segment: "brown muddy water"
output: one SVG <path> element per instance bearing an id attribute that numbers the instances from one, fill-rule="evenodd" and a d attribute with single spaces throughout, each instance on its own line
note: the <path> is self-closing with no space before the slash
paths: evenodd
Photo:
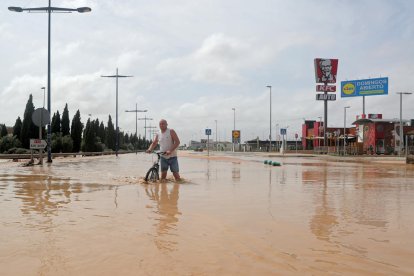
<path id="1" fill-rule="evenodd" d="M 56 159 L 51 166 L 21 167 L 19 163 L 0 162 L 0 275 L 414 275 L 414 165 L 368 163 L 334 162 L 311 158 L 271 158 L 282 163 L 282 167 L 271 167 L 262 163 L 267 158 L 253 155 L 246 157 L 221 155 L 210 159 L 200 158 L 203 154 L 186 154 L 179 159 L 183 183 L 170 182 L 145 185 L 141 179 L 151 165 L 153 156 L 144 154 L 64 159 Z"/>

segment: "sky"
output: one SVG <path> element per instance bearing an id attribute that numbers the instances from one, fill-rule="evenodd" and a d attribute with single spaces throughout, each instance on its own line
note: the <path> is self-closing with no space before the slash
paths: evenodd
<path id="1" fill-rule="evenodd" d="M 65 104 L 68 104 L 70 120 L 79 108 L 83 124 L 89 118 L 107 122 L 110 114 L 115 125 L 116 101 L 115 79 L 102 78 L 101 75 L 114 75 L 117 67 L 120 74 L 134 76 L 119 80 L 119 127 L 122 132 L 135 133 L 135 114 L 125 110 L 148 109 L 148 113 L 138 113 L 138 117 L 152 118 L 146 125 L 157 126 L 160 119 L 167 119 L 170 128 L 175 129 L 183 144 L 205 138 L 205 128 L 212 128 L 211 140 L 230 141 L 233 127 L 241 131 L 241 140 L 268 139 L 270 130 L 270 105 L 272 109 L 271 123 L 273 140 L 281 129 L 287 127 L 288 138 L 292 140 L 296 132 L 301 138 L 301 126 L 304 120 L 317 120 L 324 115 L 323 101 L 316 101 L 314 65 L 314 58 L 339 58 L 337 81 L 337 100 L 328 102 L 328 127 L 344 127 L 344 106 L 351 106 L 347 109 L 346 123 L 348 127 L 362 111 L 362 97 L 340 98 L 340 81 L 384 77 L 390 78 L 388 95 L 366 97 L 366 113 L 383 114 L 383 118 L 400 118 L 400 99 L 396 92 L 414 92 L 414 1 L 406 0 L 294 0 L 290 1 L 268 0 L 247 1 L 243 0 L 155 0 L 151 1 L 131 0 L 52 0 L 52 6 L 70 8 L 87 6 L 93 8 L 91 13 L 52 13 L 51 34 L 51 106 L 52 114 L 58 110 L 62 114 Z M 8 10 L 9 5 L 27 8 L 47 6 L 48 0 L 2 0 L 0 6 L 1 73 L 0 78 L 0 122 L 12 127 L 19 115 L 22 119 L 28 98 L 32 94 L 35 108 L 43 107 L 43 86 L 47 86 L 47 13 L 16 13 Z M 414 94 L 403 97 L 403 119 L 414 119 Z M 144 135 L 144 120 L 138 120 L 138 134 Z M 268 85 L 272 86 L 271 101 Z"/>

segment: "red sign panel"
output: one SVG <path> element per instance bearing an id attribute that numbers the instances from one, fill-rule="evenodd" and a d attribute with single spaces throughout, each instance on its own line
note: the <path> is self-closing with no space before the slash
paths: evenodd
<path id="1" fill-rule="evenodd" d="M 336 83 L 338 64 L 338 59 L 331 59 L 316 58 L 314 59 L 315 73 L 315 77 L 316 83 Z"/>
<path id="2" fill-rule="evenodd" d="M 336 85 L 316 85 L 316 91 L 319 92 L 336 92 Z"/>

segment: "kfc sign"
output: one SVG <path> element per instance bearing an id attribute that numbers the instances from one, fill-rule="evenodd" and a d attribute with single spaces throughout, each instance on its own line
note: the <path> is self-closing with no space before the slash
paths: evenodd
<path id="1" fill-rule="evenodd" d="M 336 92 L 336 85 L 316 85 L 316 91 L 319 92 Z"/>
<path id="2" fill-rule="evenodd" d="M 338 59 L 329 59 L 315 58 L 314 60 L 315 72 L 315 77 L 316 83 L 336 83 L 337 73 L 338 63 Z"/>

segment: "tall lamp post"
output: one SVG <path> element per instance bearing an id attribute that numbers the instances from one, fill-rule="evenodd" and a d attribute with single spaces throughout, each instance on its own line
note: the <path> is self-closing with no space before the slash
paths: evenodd
<path id="1" fill-rule="evenodd" d="M 271 136 L 272 130 L 272 89 L 271 91 L 272 86 L 265 86 L 268 87 L 270 90 L 270 124 L 269 141 L 269 152 L 271 152 L 272 142 L 271 143 L 272 139 L 272 134 Z"/>
<path id="2" fill-rule="evenodd" d="M 400 136 L 399 147 L 399 154 L 401 157 L 402 153 L 403 145 L 404 141 L 403 136 L 403 131 L 402 114 L 402 96 L 405 95 L 410 95 L 414 93 L 408 92 L 398 92 L 396 93 L 400 95 L 400 127 L 399 131 Z"/>
<path id="3" fill-rule="evenodd" d="M 115 78 L 116 80 L 116 147 L 116 156 L 118 156 L 119 144 L 119 136 L 118 117 L 118 78 L 122 78 L 133 77 L 131 76 L 123 75 L 119 75 L 118 72 L 118 67 L 116 70 L 116 75 L 103 75 L 100 77 Z"/>
<path id="4" fill-rule="evenodd" d="M 233 136 L 234 134 L 234 132 L 232 133 L 233 147 L 233 152 L 235 152 L 235 140 Z M 235 125 L 235 110 L 237 109 L 233 108 L 232 109 L 234 112 L 234 120 L 233 131 L 235 131 L 236 130 Z"/>
<path id="5" fill-rule="evenodd" d="M 138 110 L 137 106 L 137 102 L 136 105 L 136 109 L 134 110 L 127 110 L 124 112 L 135 112 L 136 114 L 136 121 L 135 119 L 136 126 L 135 139 L 139 138 L 137 136 L 137 123 L 138 119 L 137 116 L 138 112 L 147 112 L 147 110 Z M 134 145 L 136 153 L 137 155 L 137 147 Z"/>
<path id="6" fill-rule="evenodd" d="M 48 78 L 47 82 L 48 92 L 48 109 L 50 115 L 51 113 L 51 38 L 51 12 L 64 13 L 78 12 L 80 13 L 91 12 L 91 7 L 81 7 L 74 9 L 70 8 L 66 8 L 52 7 L 51 4 L 51 0 L 48 0 L 48 7 L 27 8 L 15 7 L 8 7 L 8 10 L 16 12 L 21 12 L 25 11 L 32 12 L 44 12 L 48 13 Z M 48 163 L 52 163 L 51 150 L 51 126 L 49 120 L 48 127 L 47 141 L 48 159 Z"/>
<path id="7" fill-rule="evenodd" d="M 346 106 L 345 108 L 344 106 L 344 156 L 346 153 L 346 109 L 350 108 L 350 106 Z"/>
<path id="8" fill-rule="evenodd" d="M 216 146 L 216 150 L 218 150 L 217 137 L 217 133 L 218 135 L 217 130 L 217 120 L 215 120 L 215 124 L 216 128 L 215 134 Z"/>

